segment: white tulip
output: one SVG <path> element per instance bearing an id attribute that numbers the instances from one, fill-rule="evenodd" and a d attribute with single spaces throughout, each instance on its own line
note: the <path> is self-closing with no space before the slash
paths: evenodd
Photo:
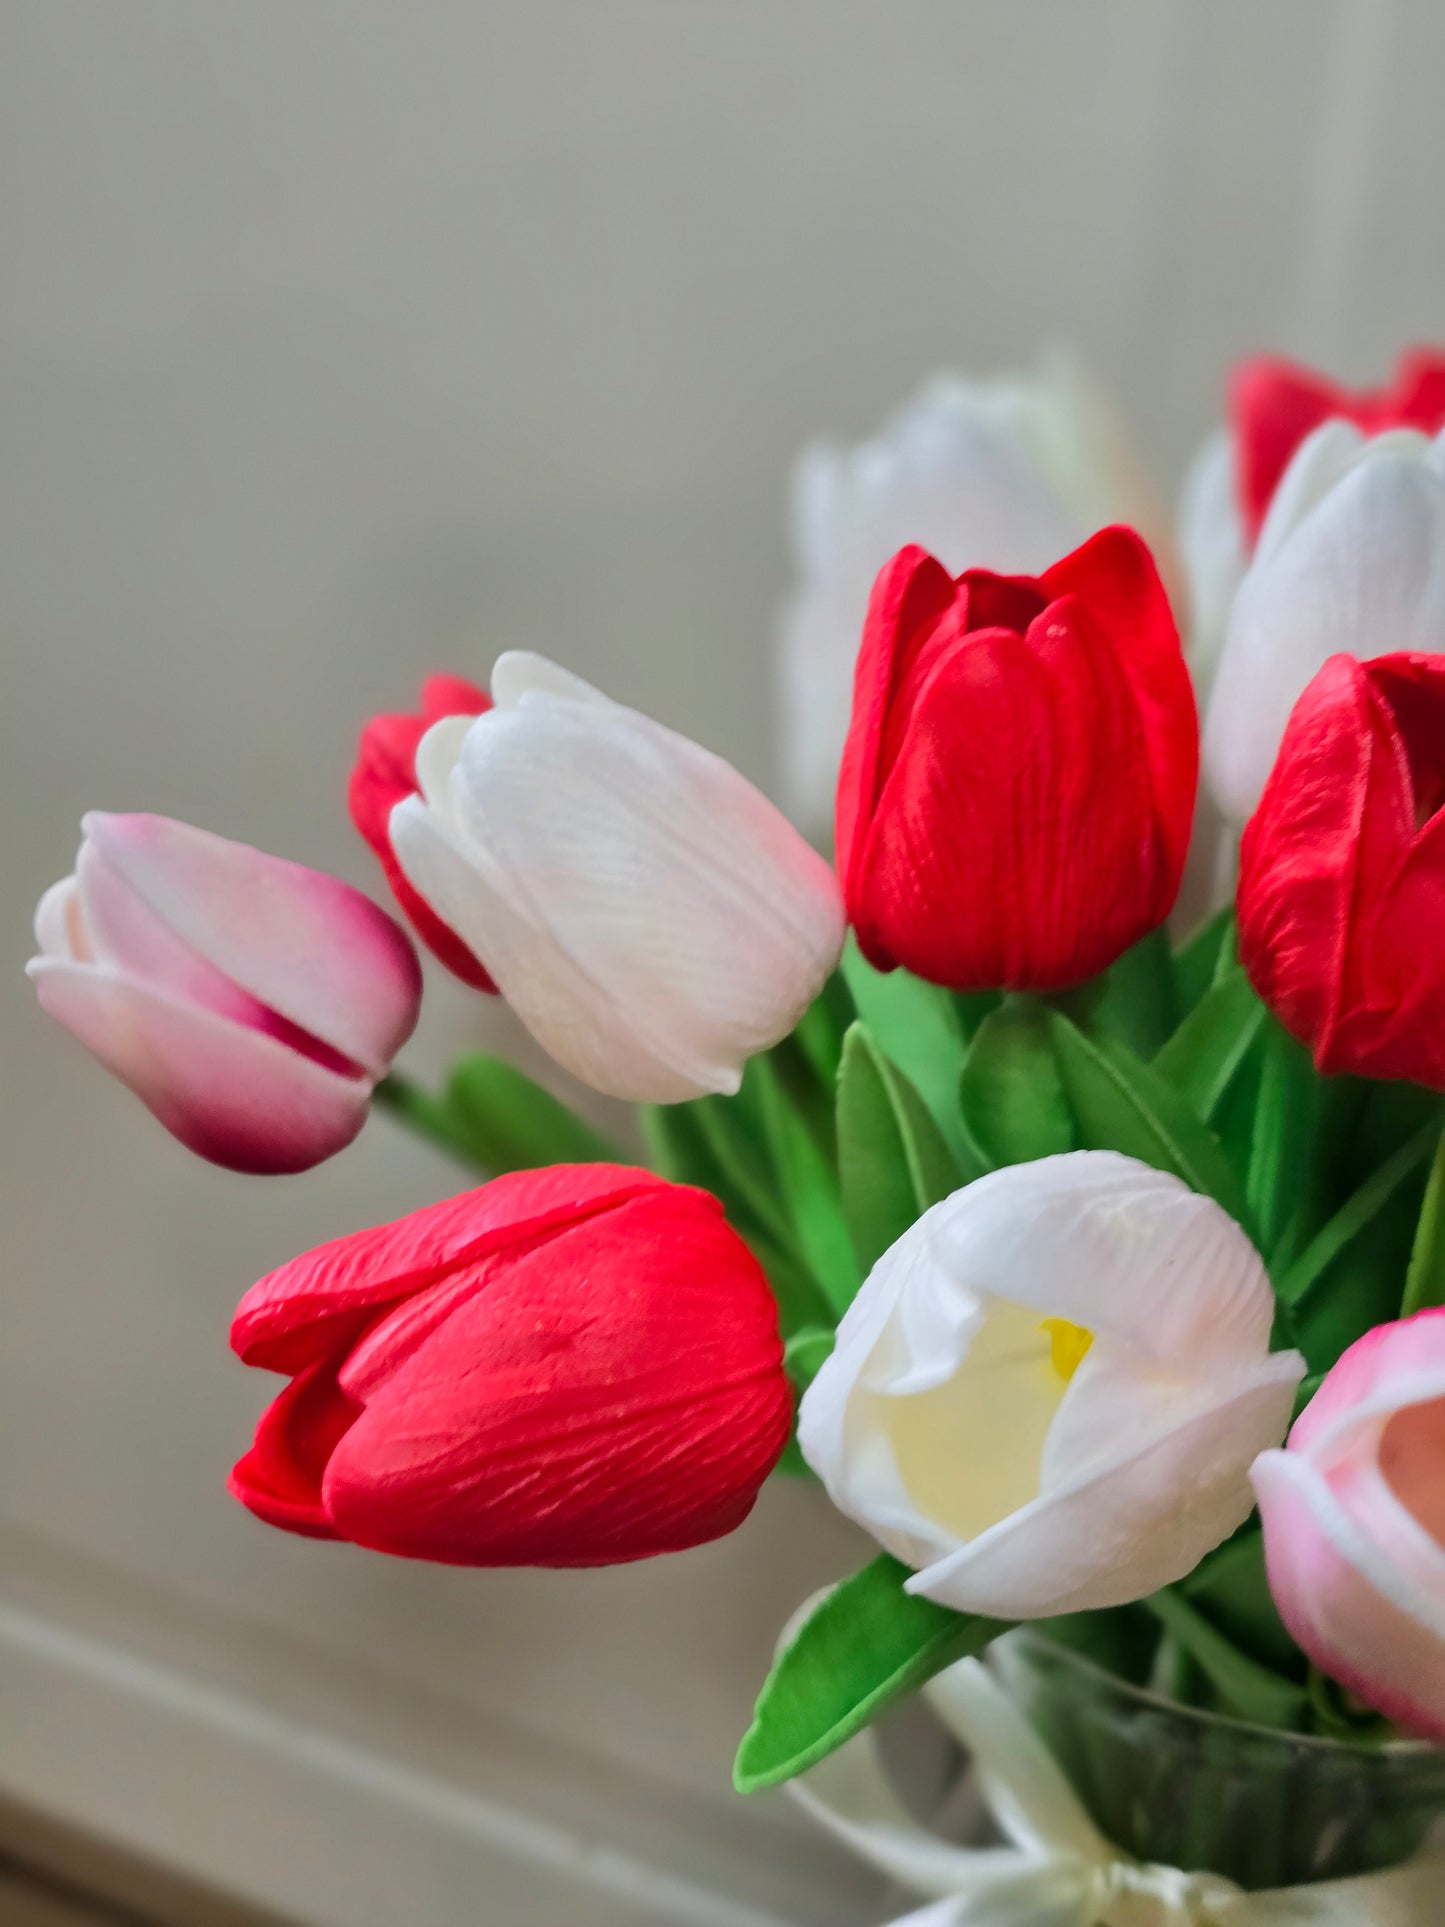
<path id="1" fill-rule="evenodd" d="M 1202 710 L 1210 693 L 1232 606 L 1247 565 L 1246 534 L 1236 495 L 1233 445 L 1227 430 L 1218 430 L 1205 442 L 1189 468 L 1181 495 L 1178 526 L 1179 547 L 1188 589 L 1187 654 L 1197 699 Z"/>
<path id="2" fill-rule="evenodd" d="M 398 804 L 389 820 L 393 851 L 411 885 L 478 956 L 528 1029 L 559 1063 L 598 1090 L 630 1100 L 667 1102 L 737 1089 L 745 1059 L 789 1034 L 837 962 L 845 929 L 840 890 L 832 871 L 763 795 L 720 757 L 605 695 L 544 658 L 514 651 L 499 658 L 491 681 L 495 707 L 481 716 L 446 717 L 423 737 L 415 760 L 420 793 Z"/>
<path id="3" fill-rule="evenodd" d="M 1313 432 L 1297 450 L 1270 504 L 1251 563 L 1235 598 L 1206 716 L 1202 745 L 1204 774 L 1217 804 L 1230 821 L 1242 826 L 1258 804 L 1292 708 L 1305 687 L 1330 657 L 1340 652 L 1364 659 L 1398 651 L 1445 652 L 1445 434 L 1433 441 L 1411 430 L 1394 430 L 1370 438 L 1345 420 L 1331 420 Z"/>
<path id="4" fill-rule="evenodd" d="M 886 424 L 877 438 L 850 450 L 818 445 L 803 454 L 794 481 L 793 530 L 799 582 L 781 626 L 781 693 L 784 715 L 784 768 L 789 806 L 810 831 L 831 825 L 838 762 L 850 715 L 854 666 L 873 580 L 884 563 L 908 542 L 920 543 L 955 573 L 977 566 L 1003 573 L 1038 573 L 1111 521 L 1129 522 L 1150 541 L 1167 581 L 1173 568 L 1164 517 L 1112 408 L 1069 361 L 1049 360 L 1034 374 L 975 381 L 938 377 Z"/>
<path id="5" fill-rule="evenodd" d="M 978 1180 L 932 1208 L 880 1259 L 839 1326 L 835 1348 L 801 1402 L 799 1445 L 836 1504 L 914 1571 L 907 1588 L 954 1608 L 1012 1620 L 1106 1607 L 1138 1599 L 1182 1577 L 1246 1518 L 1253 1504 L 1248 1474 L 1254 1455 L 1284 1438 L 1304 1359 L 1268 1350 L 1275 1304 L 1263 1264 L 1244 1232 L 1218 1205 L 1169 1176 L 1114 1152 L 1086 1151 L 1004 1168 Z"/>

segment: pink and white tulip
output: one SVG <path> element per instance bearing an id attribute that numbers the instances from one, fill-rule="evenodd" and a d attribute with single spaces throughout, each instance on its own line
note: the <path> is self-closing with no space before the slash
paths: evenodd
<path id="1" fill-rule="evenodd" d="M 1251 1471 L 1263 1522 L 1268 1578 L 1276 1603 L 1293 1638 L 1321 1669 L 1408 1731 L 1445 1740 L 1445 1310 L 1437 1308 L 1372 1330 L 1344 1353 L 1290 1433 L 1286 1448 L 1263 1453 Z"/>
<path id="2" fill-rule="evenodd" d="M 84 818 L 76 872 L 45 892 L 34 923 L 40 952 L 27 966 L 43 1008 L 81 1040 L 189 1149 L 218 1164 L 253 1173 L 293 1173 L 343 1149 L 363 1126 L 373 1087 L 416 1025 L 422 982 L 415 951 L 396 923 L 356 890 L 329 876 L 159 815 L 91 813 Z"/>

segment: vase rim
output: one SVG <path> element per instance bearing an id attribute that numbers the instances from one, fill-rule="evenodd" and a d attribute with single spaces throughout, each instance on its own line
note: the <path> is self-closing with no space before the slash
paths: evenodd
<path id="1" fill-rule="evenodd" d="M 1108 1686 L 1113 1692 L 1138 1704 L 1202 1726 L 1226 1728 L 1319 1752 L 1369 1758 L 1420 1759 L 1430 1756 L 1445 1757 L 1445 1746 L 1426 1739 L 1403 1736 L 1374 1744 L 1360 1740 L 1340 1739 L 1325 1735 L 1300 1733 L 1181 1703 L 1163 1694 L 1123 1679 L 1089 1656 L 1045 1635 L 1026 1623 L 1001 1636 L 1000 1643 L 1019 1643 L 1037 1650 L 1044 1650 L 1085 1675 L 1091 1675 Z"/>

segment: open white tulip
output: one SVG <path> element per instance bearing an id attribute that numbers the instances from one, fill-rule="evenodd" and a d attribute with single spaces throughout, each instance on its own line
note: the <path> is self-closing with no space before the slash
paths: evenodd
<path id="1" fill-rule="evenodd" d="M 1234 600 L 1205 718 L 1201 755 L 1205 778 L 1224 816 L 1242 826 L 1258 804 L 1292 708 L 1317 671 L 1337 652 L 1366 659 L 1397 651 L 1445 652 L 1445 435 L 1432 440 L 1411 430 L 1395 430 L 1371 437 L 1338 418 L 1322 425 L 1298 448 L 1270 504 L 1251 563 Z"/>
<path id="2" fill-rule="evenodd" d="M 415 764 L 420 793 L 398 804 L 390 819 L 391 846 L 407 878 L 442 920 L 480 957 L 523 1023 L 560 1064 L 597 1090 L 635 1101 L 669 1102 L 738 1088 L 745 1059 L 788 1035 L 837 962 L 845 931 L 840 889 L 832 870 L 763 795 L 722 759 L 536 655 L 512 651 L 497 659 L 492 680 L 493 710 L 439 721 L 422 739 Z"/>
<path id="3" fill-rule="evenodd" d="M 1252 1458 L 1284 1437 L 1304 1359 L 1268 1350 L 1274 1302 L 1262 1261 L 1242 1230 L 1217 1204 L 1171 1177 L 1115 1152 L 1083 1151 L 1000 1169 L 933 1206 L 878 1262 L 839 1326 L 835 1348 L 801 1402 L 799 1445 L 836 1504 L 914 1571 L 907 1589 L 961 1610 L 1018 1620 L 1127 1603 L 1182 1577 L 1250 1513 Z"/>
<path id="4" fill-rule="evenodd" d="M 879 568 L 904 545 L 918 542 L 955 574 L 973 566 L 1005 573 L 1037 573 L 1109 522 L 1128 522 L 1149 540 L 1167 580 L 1172 572 L 1166 521 L 1113 409 L 1068 360 L 1047 360 L 1036 373 L 977 381 L 940 376 L 887 422 L 878 437 L 849 450 L 819 444 L 802 455 L 794 478 L 793 529 L 799 584 L 782 620 L 780 661 L 787 802 L 809 831 L 831 825 L 838 763 L 849 720 L 855 663 L 870 592 Z"/>

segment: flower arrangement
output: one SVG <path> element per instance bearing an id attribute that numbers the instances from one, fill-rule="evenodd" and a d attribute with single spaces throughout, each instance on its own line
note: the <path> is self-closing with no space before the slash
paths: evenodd
<path id="1" fill-rule="evenodd" d="M 866 449 L 808 456 L 799 485 L 801 585 L 782 627 L 794 814 L 812 831 L 832 794 L 832 862 L 727 762 L 537 655 L 503 654 L 487 687 L 434 676 L 417 709 L 365 725 L 349 808 L 419 940 L 478 994 L 502 996 L 564 1072 L 636 1107 L 641 1152 L 618 1146 L 507 1063 L 470 1055 L 432 1092 L 391 1067 L 417 1021 L 422 971 L 402 926 L 340 881 L 160 817 L 87 815 L 75 872 L 43 897 L 31 970 L 40 1000 L 193 1152 L 248 1173 L 296 1172 L 342 1150 L 380 1102 L 488 1181 L 295 1258 L 246 1293 L 231 1331 L 240 1358 L 286 1379 L 231 1478 L 234 1496 L 273 1527 L 459 1565 L 594 1566 L 681 1550 L 736 1528 L 771 1471 L 805 1476 L 878 1541 L 877 1557 L 801 1613 L 778 1652 L 735 1765 L 741 1791 L 787 1782 L 882 1865 L 905 1872 L 820 1778 L 886 1707 L 925 1688 L 1018 1806 L 1051 1790 L 1053 1827 L 1009 1825 L 1016 1857 L 918 1891 L 1020 1897 L 1068 1887 L 1063 1921 L 1112 1920 L 1127 1893 L 1204 1910 L 1238 1891 L 1206 1853 L 1207 1888 L 1111 1846 L 973 1658 L 1018 1625 L 1120 1685 L 1278 1739 L 1374 1750 L 1445 1730 L 1445 354 L 1411 353 L 1380 392 L 1355 394 L 1272 358 L 1235 371 L 1227 422 L 1191 474 L 1177 545 L 1107 407 L 1070 367 L 1002 384 L 938 383 Z M 1419 1830 L 1342 1868 L 1405 1857 Z"/>

